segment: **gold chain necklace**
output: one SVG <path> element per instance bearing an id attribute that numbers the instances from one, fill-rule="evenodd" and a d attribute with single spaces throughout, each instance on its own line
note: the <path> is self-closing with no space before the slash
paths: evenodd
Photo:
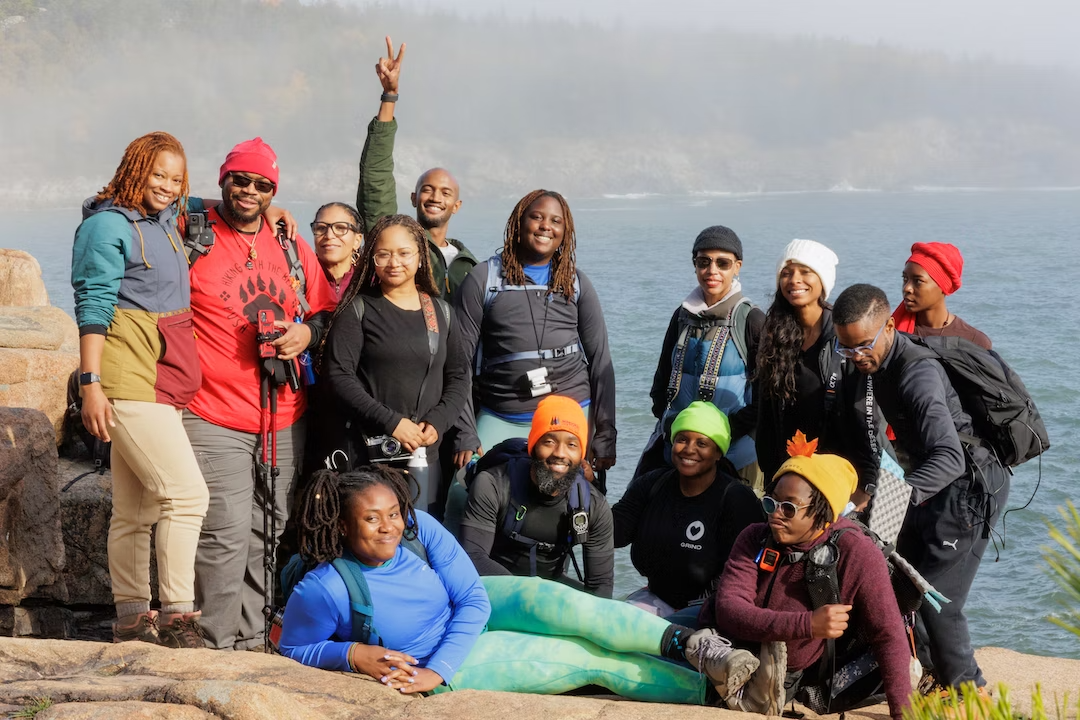
<path id="1" fill-rule="evenodd" d="M 262 216 L 260 216 L 258 228 L 253 235 L 248 246 L 248 258 L 244 266 L 249 270 L 254 269 L 254 262 L 257 258 L 257 252 L 255 247 L 258 236 L 263 224 Z M 230 223 L 230 227 L 238 237 L 249 234 L 235 228 Z M 244 246 L 244 241 L 240 240 L 240 245 Z"/>

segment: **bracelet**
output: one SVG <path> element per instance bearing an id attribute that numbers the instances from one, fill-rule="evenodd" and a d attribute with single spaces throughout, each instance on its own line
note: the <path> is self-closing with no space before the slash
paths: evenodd
<path id="1" fill-rule="evenodd" d="M 381 96 L 381 102 L 395 103 L 398 99 L 399 95 L 395 93 L 394 94 L 386 93 L 384 92 Z"/>
<path id="2" fill-rule="evenodd" d="M 356 667 L 353 661 L 353 653 L 358 643 L 353 642 L 355 643 L 351 643 L 347 652 L 347 663 L 350 669 L 354 673 L 358 673 L 359 671 Z"/>

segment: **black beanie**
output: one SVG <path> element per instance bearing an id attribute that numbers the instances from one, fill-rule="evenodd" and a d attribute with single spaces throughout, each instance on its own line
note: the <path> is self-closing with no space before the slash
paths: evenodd
<path id="1" fill-rule="evenodd" d="M 740 262 L 743 258 L 742 243 L 734 231 L 722 225 L 715 225 L 702 230 L 695 240 L 692 251 L 693 255 L 704 250 L 720 250 L 732 253 Z"/>

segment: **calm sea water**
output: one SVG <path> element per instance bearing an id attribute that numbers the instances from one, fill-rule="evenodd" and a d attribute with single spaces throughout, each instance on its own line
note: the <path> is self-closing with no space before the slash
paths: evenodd
<path id="1" fill-rule="evenodd" d="M 975 644 L 1002 646 L 1029 653 L 1080 658 L 1080 640 L 1049 622 L 1064 597 L 1045 570 L 1039 548 L 1048 544 L 1047 526 L 1068 499 L 1080 502 L 1077 468 L 1080 464 L 1080 345 L 1074 271 L 1080 259 L 1080 191 L 939 192 L 899 193 L 821 193 L 732 196 L 603 198 L 571 200 L 579 241 L 578 262 L 595 284 L 605 309 L 618 382 L 618 463 L 609 474 L 610 497 L 619 499 L 653 424 L 648 393 L 663 335 L 672 312 L 695 282 L 688 256 L 694 236 L 707 225 L 724 224 L 735 229 L 744 243 L 743 292 L 765 308 L 771 300 L 776 262 L 785 244 L 794 237 L 812 238 L 830 246 L 841 258 L 833 299 L 842 288 L 860 281 L 883 286 L 894 303 L 900 298 L 900 271 L 914 241 L 949 241 L 965 252 L 964 287 L 949 300 L 950 309 L 991 336 L 996 348 L 1023 377 L 1045 420 L 1053 447 L 1041 460 L 1042 483 L 1029 508 L 1009 514 L 1003 539 L 988 550 L 967 605 Z M 0 213 L 0 246 L 28 250 L 40 261 L 53 304 L 72 312 L 69 272 L 72 235 L 80 217 L 76 207 L 46 211 Z M 483 202 L 467 201 L 452 225 L 454 236 L 463 239 L 478 256 L 487 256 L 501 246 L 502 230 L 514 199 Z M 1013 479 L 1010 507 L 1024 504 L 1034 491 L 1041 467 L 1037 459 L 1019 467 Z M 625 551 L 620 551 L 616 592 L 629 592 L 641 584 Z M 315 204 L 285 203 L 304 225 L 312 219 Z"/>

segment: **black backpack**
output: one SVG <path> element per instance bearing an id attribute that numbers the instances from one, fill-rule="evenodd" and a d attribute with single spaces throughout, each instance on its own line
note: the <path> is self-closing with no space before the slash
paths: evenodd
<path id="1" fill-rule="evenodd" d="M 994 452 L 1003 466 L 1014 467 L 1045 452 L 1050 446 L 1048 435 L 1040 414 L 1022 380 L 995 351 L 985 349 L 963 338 L 948 336 L 921 337 L 909 336 L 912 341 L 934 353 L 944 367 L 965 411 L 971 416 L 976 437 L 961 436 L 961 441 L 986 447 Z"/>
<path id="2" fill-rule="evenodd" d="M 88 459 L 92 461 L 97 471 L 102 472 L 111 466 L 111 444 L 92 435 L 84 426 L 81 415 L 82 402 L 79 390 L 79 368 L 70 374 L 67 386 L 67 407 L 64 418 L 63 444 L 60 449 L 61 455 L 75 459 Z"/>

